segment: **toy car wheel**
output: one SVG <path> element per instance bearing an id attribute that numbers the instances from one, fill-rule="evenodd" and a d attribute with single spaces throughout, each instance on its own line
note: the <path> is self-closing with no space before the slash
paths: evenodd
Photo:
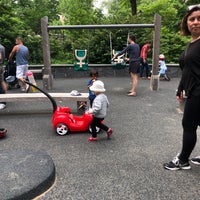
<path id="1" fill-rule="evenodd" d="M 61 136 L 63 136 L 69 133 L 69 130 L 67 125 L 63 123 L 59 123 L 58 125 L 57 123 L 56 129 L 56 133 Z"/>
<path id="2" fill-rule="evenodd" d="M 4 128 L 0 128 L 0 138 L 4 138 L 6 136 L 7 130 Z"/>
<path id="3" fill-rule="evenodd" d="M 96 132 L 99 133 L 101 129 L 98 127 L 96 127 Z M 89 128 L 89 132 L 92 133 L 92 129 L 90 124 Z"/>

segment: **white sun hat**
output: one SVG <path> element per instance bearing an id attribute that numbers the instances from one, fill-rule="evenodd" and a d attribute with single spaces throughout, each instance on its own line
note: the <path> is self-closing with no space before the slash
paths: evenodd
<path id="1" fill-rule="evenodd" d="M 106 90 L 104 87 L 104 83 L 102 81 L 98 80 L 97 81 L 96 80 L 90 88 L 91 91 L 98 92 L 105 92 Z"/>

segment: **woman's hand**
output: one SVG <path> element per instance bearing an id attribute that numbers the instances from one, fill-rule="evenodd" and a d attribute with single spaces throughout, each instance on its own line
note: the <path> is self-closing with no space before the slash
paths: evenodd
<path id="1" fill-rule="evenodd" d="M 176 97 L 180 104 L 181 102 L 182 104 L 183 98 L 183 92 L 180 92 L 180 93 L 176 95 Z"/>
<path id="2" fill-rule="evenodd" d="M 113 61 L 119 57 L 114 56 L 112 59 L 112 61 Z"/>

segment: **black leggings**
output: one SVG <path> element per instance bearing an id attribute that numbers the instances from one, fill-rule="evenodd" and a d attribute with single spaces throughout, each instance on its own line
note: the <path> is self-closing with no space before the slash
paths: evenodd
<path id="1" fill-rule="evenodd" d="M 192 96 L 186 100 L 183 117 L 182 121 L 183 131 L 183 139 L 182 150 L 180 155 L 179 158 L 181 161 L 188 162 L 188 160 L 195 146 L 197 138 L 197 128 L 199 124 L 200 126 L 200 96 L 194 97 L 196 96 Z"/>
<path id="2" fill-rule="evenodd" d="M 97 118 L 93 116 L 93 119 L 91 124 L 92 132 L 92 137 L 96 138 L 97 137 L 96 126 L 103 130 L 107 132 L 109 128 L 104 124 L 102 124 L 102 120 L 103 122 L 104 118 Z"/>

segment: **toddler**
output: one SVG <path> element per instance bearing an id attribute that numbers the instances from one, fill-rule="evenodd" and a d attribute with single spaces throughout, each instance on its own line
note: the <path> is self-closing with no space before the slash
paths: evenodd
<path id="1" fill-rule="evenodd" d="M 92 122 L 91 124 L 92 132 L 92 136 L 88 138 L 89 143 L 90 142 L 93 141 L 97 141 L 97 136 L 96 127 L 98 127 L 103 130 L 107 132 L 107 138 L 109 139 L 113 131 L 112 128 L 107 127 L 106 125 L 102 123 L 102 122 L 106 116 L 107 110 L 109 103 L 107 97 L 104 93 L 106 91 L 104 87 L 104 83 L 102 81 L 98 80 L 93 83 L 93 84 L 90 88 L 91 92 L 92 90 L 96 96 L 93 102 L 92 106 L 93 107 L 89 109 L 88 113 L 92 114 L 93 116 Z"/>
<path id="2" fill-rule="evenodd" d="M 159 57 L 159 67 L 160 65 L 159 69 L 160 67 L 159 72 L 159 76 L 165 75 L 166 74 L 167 68 L 165 61 L 165 56 L 162 54 L 160 54 Z"/>

